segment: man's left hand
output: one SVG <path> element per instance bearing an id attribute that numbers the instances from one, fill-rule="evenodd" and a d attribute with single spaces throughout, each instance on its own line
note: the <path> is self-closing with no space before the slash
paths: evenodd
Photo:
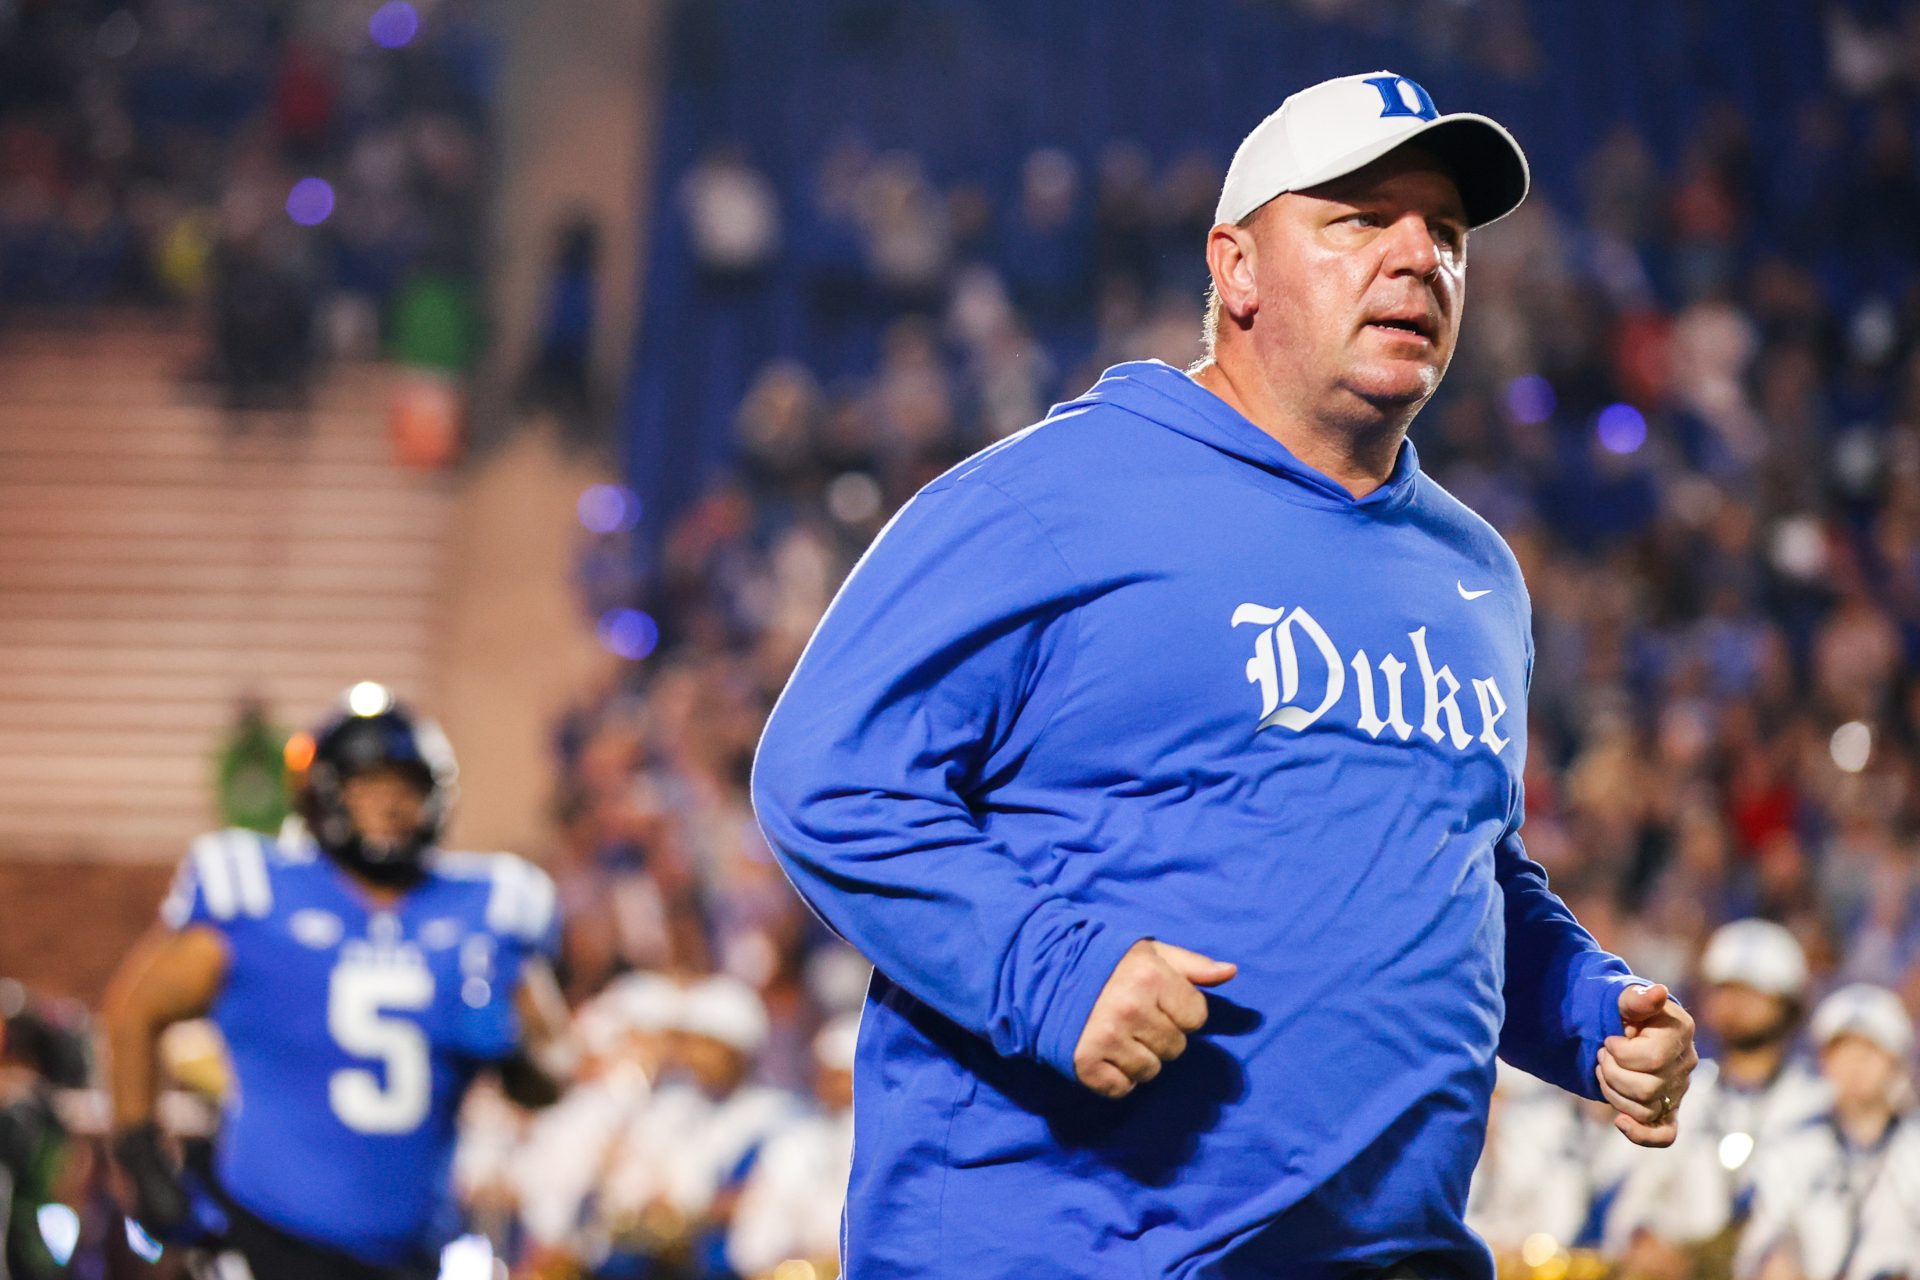
<path id="1" fill-rule="evenodd" d="M 1625 1035 L 1609 1037 L 1600 1049 L 1595 1074 L 1604 1097 L 1616 1109 L 1615 1127 L 1635 1144 L 1652 1147 L 1670 1147 L 1678 1135 L 1678 1111 L 1698 1057 L 1694 1047 L 1694 1020 L 1671 996 L 1664 984 L 1630 988 L 1619 997 Z"/>

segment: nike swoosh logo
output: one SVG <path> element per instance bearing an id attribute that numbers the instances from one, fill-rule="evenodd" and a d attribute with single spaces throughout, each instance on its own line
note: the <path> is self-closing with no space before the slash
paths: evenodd
<path id="1" fill-rule="evenodd" d="M 1490 593 L 1493 589 L 1489 588 L 1471 591 L 1465 588 L 1463 583 L 1457 580 L 1456 587 L 1462 599 L 1470 601 L 1478 599 Z"/>

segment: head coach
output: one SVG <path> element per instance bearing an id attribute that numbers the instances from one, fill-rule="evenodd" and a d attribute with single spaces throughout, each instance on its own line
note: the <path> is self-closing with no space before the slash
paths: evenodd
<path id="1" fill-rule="evenodd" d="M 1422 473 L 1407 428 L 1446 372 L 1462 318 L 1468 233 L 1516 208 L 1529 187 L 1525 158 L 1507 131 L 1484 116 L 1439 114 L 1424 88 L 1387 72 L 1330 80 L 1292 96 L 1239 146 L 1208 239 L 1210 357 L 1188 372 L 1157 362 L 1119 364 L 1081 397 L 932 481 L 896 515 L 855 568 L 803 654 L 759 744 L 752 785 L 759 822 L 803 897 L 877 966 L 858 1039 L 854 1164 L 843 1229 L 851 1280 L 897 1277 L 1491 1277 L 1492 1260 L 1461 1219 L 1484 1132 L 1496 1055 L 1567 1090 L 1611 1103 L 1627 1139 L 1665 1146 L 1694 1059 L 1691 1018 L 1581 929 L 1521 845 L 1531 607 L 1515 558 L 1495 531 Z"/>

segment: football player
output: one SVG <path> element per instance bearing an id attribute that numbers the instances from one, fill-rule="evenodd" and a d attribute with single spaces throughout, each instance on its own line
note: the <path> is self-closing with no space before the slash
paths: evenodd
<path id="1" fill-rule="evenodd" d="M 437 1274 L 439 1250 L 458 1226 L 450 1176 L 460 1102 L 481 1071 L 494 1068 L 514 1101 L 539 1106 L 556 1098 L 566 1072 L 565 1011 L 549 963 L 558 939 L 554 890 L 545 873 L 509 854 L 456 854 L 436 847 L 455 794 L 456 765 L 444 735 L 376 685 L 362 683 L 318 731 L 298 802 L 306 833 L 224 830 L 196 840 L 154 927 L 123 963 L 110 988 L 106 1009 L 117 1154 L 133 1185 L 138 1217 L 155 1233 L 177 1232 L 187 1223 L 223 1218 L 225 1245 L 260 1280 L 413 1280 Z M 206 1013 L 224 1034 L 235 1078 L 203 1191 L 182 1171 L 154 1119 L 156 1041 L 167 1025 Z"/>

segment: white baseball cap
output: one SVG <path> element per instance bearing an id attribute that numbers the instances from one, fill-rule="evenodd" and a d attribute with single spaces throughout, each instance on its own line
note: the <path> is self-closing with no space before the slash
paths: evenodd
<path id="1" fill-rule="evenodd" d="M 615 979 L 603 991 L 580 1007 L 573 1020 L 573 1035 L 581 1047 L 592 1056 L 608 1056 L 620 1051 L 625 1037 L 634 1032 L 659 1032 L 677 1025 L 682 994 L 679 987 L 663 975 L 647 972 L 632 972 Z"/>
<path id="2" fill-rule="evenodd" d="M 1216 209 L 1215 223 L 1237 223 L 1281 193 L 1307 189 L 1354 171 L 1414 139 L 1437 154 L 1458 185 L 1470 228 L 1481 226 L 1507 215 L 1523 201 L 1531 183 L 1525 155 L 1507 129 L 1485 116 L 1471 113 L 1439 114 L 1425 88 L 1388 70 L 1324 81 L 1291 95 L 1247 135 L 1233 157 Z"/>
<path id="3" fill-rule="evenodd" d="M 715 975 L 700 980 L 685 989 L 678 1027 L 684 1032 L 717 1040 L 750 1057 L 759 1053 L 768 1039 L 769 1025 L 765 1006 L 756 992 L 744 982 L 726 975 Z"/>
<path id="4" fill-rule="evenodd" d="M 812 1048 L 816 1062 L 825 1069 L 852 1070 L 855 1062 L 860 1015 L 848 1013 L 837 1016 L 824 1025 L 814 1038 Z"/>
<path id="5" fill-rule="evenodd" d="M 1760 919 L 1741 919 L 1722 926 L 1711 937 L 1701 962 L 1701 975 L 1708 984 L 1740 984 L 1771 995 L 1792 999 L 1804 994 L 1808 980 L 1808 966 L 1803 949 L 1789 929 L 1777 923 Z"/>
<path id="6" fill-rule="evenodd" d="M 1842 1035 L 1857 1035 L 1879 1046 L 1895 1058 L 1905 1063 L 1913 1049 L 1914 1028 L 1906 1009 L 1895 992 L 1872 984 L 1857 983 L 1840 988 L 1824 999 L 1816 1009 L 1811 1022 L 1811 1033 L 1816 1044 L 1823 1048 Z"/>
<path id="7" fill-rule="evenodd" d="M 684 993 L 671 979 L 660 973 L 637 971 L 623 975 L 608 987 L 608 994 L 614 996 L 614 1007 L 629 1029 L 645 1032 L 663 1031 L 671 1027 L 680 1019 Z"/>

